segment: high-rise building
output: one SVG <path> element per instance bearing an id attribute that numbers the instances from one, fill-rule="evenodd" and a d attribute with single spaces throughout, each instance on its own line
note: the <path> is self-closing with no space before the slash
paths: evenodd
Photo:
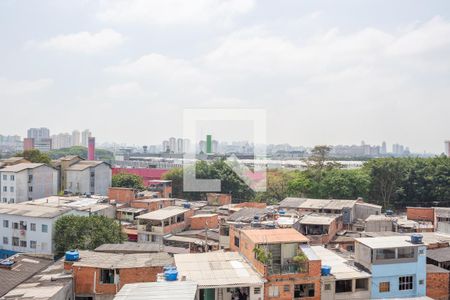
<path id="1" fill-rule="evenodd" d="M 189 153 L 190 151 L 190 140 L 186 138 L 184 139 L 183 140 L 183 153 Z"/>
<path id="2" fill-rule="evenodd" d="M 212 148 L 212 136 L 210 135 L 206 135 L 206 153 L 212 153 L 213 149 Z"/>
<path id="3" fill-rule="evenodd" d="M 446 140 L 448 141 L 445 141 L 445 154 L 448 156 L 446 157 L 450 157 L 450 140 Z"/>
<path id="4" fill-rule="evenodd" d="M 28 129 L 27 134 L 27 138 L 32 138 L 36 140 L 34 141 L 41 139 L 45 139 L 50 138 L 50 130 L 47 128 L 42 127 L 40 128 L 32 128 Z"/>
<path id="5" fill-rule="evenodd" d="M 178 138 L 177 140 L 177 144 L 176 153 L 183 153 L 184 151 L 184 142 L 182 138 Z"/>
<path id="6" fill-rule="evenodd" d="M 86 147 L 88 146 L 88 143 L 89 139 L 92 135 L 92 133 L 87 129 L 82 132 L 82 145 Z"/>
<path id="7" fill-rule="evenodd" d="M 176 138 L 174 137 L 170 137 L 169 140 L 169 149 L 171 153 L 176 153 L 177 145 Z"/>
<path id="8" fill-rule="evenodd" d="M 81 145 L 81 139 L 80 141 L 81 134 L 80 136 L 80 131 L 76 130 L 75 129 L 72 133 L 72 146 L 77 146 Z"/>
<path id="9" fill-rule="evenodd" d="M 170 151 L 169 142 L 170 141 L 164 140 L 162 143 L 162 152 L 166 152 Z"/>
<path id="10" fill-rule="evenodd" d="M 387 145 L 385 141 L 383 141 L 382 144 L 380 151 L 380 154 L 384 155 L 387 154 Z"/>
<path id="11" fill-rule="evenodd" d="M 51 136 L 52 144 L 52 149 L 57 149 L 68 148 L 72 146 L 72 135 L 68 133 L 59 133 L 61 134 Z"/>

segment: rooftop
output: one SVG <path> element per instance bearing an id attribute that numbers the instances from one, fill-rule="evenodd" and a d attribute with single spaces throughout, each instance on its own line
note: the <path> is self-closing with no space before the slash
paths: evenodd
<path id="1" fill-rule="evenodd" d="M 449 247 L 434 249 L 427 250 L 426 256 L 427 254 L 427 258 L 429 258 L 435 261 L 440 262 L 446 262 L 450 261 L 450 250 L 450 249 Z"/>
<path id="2" fill-rule="evenodd" d="M 70 171 L 81 171 L 91 167 L 95 167 L 101 164 L 106 163 L 102 161 L 93 161 L 83 160 L 85 161 L 80 161 L 72 165 L 65 170 Z"/>
<path id="3" fill-rule="evenodd" d="M 300 198 L 288 197 L 281 201 L 279 204 L 280 207 L 296 208 L 303 209 L 324 209 L 337 210 L 341 210 L 346 207 L 353 207 L 358 200 L 347 200 L 325 199 L 316 199 Z"/>
<path id="4" fill-rule="evenodd" d="M 125 242 L 122 244 L 104 244 L 96 248 L 94 251 L 98 252 L 113 253 L 153 253 L 157 252 L 178 253 L 189 253 L 189 250 L 184 248 L 179 247 L 175 247 L 162 245 L 158 243 L 143 243 L 129 242 Z"/>
<path id="5" fill-rule="evenodd" d="M 190 210 L 188 209 L 177 206 L 170 206 L 154 211 L 138 216 L 137 215 L 137 219 L 158 220 L 163 220 L 186 212 Z"/>
<path id="6" fill-rule="evenodd" d="M 285 228 L 283 229 L 242 229 L 241 232 L 247 236 L 251 240 L 256 244 L 260 244 L 267 243 L 271 244 L 284 243 L 296 243 L 294 242 L 302 243 L 306 243 L 310 240 L 296 230 L 292 228 Z"/>
<path id="7" fill-rule="evenodd" d="M 316 254 L 322 262 L 322 265 L 326 265 L 331 266 L 331 274 L 334 275 L 337 280 L 345 279 L 362 278 L 368 278 L 372 276 L 368 273 L 363 271 L 350 264 L 346 259 L 340 256 L 334 252 L 325 248 L 322 246 L 311 246 L 311 248 Z"/>
<path id="8" fill-rule="evenodd" d="M 25 204 L 41 206 L 54 207 L 66 207 L 81 211 L 85 211 L 88 210 L 92 212 L 103 210 L 112 207 L 106 201 L 107 197 L 103 196 L 93 196 L 89 197 L 73 196 L 49 196 L 49 197 L 32 200 L 21 203 L 21 204 Z"/>
<path id="9" fill-rule="evenodd" d="M 163 266 L 168 265 L 173 263 L 173 259 L 166 253 L 122 254 L 88 251 L 80 251 L 80 260 L 74 263 L 74 266 L 79 266 L 110 269 L 133 268 L 148 267 Z"/>
<path id="10" fill-rule="evenodd" d="M 450 271 L 437 266 L 432 264 L 427 264 L 426 267 L 426 272 L 429 273 L 450 273 Z"/>
<path id="11" fill-rule="evenodd" d="M 198 214 L 191 217 L 192 218 L 204 218 L 218 216 L 218 214 L 210 213 L 201 213 L 203 214 Z"/>
<path id="12" fill-rule="evenodd" d="M 42 163 L 20 163 L 18 164 L 7 166 L 4 168 L 0 170 L 2 172 L 13 172 L 15 173 L 23 171 L 29 169 L 33 169 L 42 166 L 46 165 Z"/>
<path id="13" fill-rule="evenodd" d="M 17 254 L 9 258 L 15 262 L 11 269 L 4 268 L 0 268 L 0 297 L 4 295 L 17 286 L 28 279 L 32 276 L 48 266 L 53 263 L 53 260 L 35 257 L 22 254 Z"/>
<path id="14" fill-rule="evenodd" d="M 21 216 L 27 217 L 44 218 L 54 218 L 63 214 L 70 211 L 70 208 L 60 207 L 53 207 L 41 206 L 26 204 L 10 204 L 0 203 L 0 214 L 16 215 Z"/>
<path id="15" fill-rule="evenodd" d="M 267 208 L 242 208 L 232 214 L 228 217 L 227 221 L 232 222 L 249 222 L 247 223 L 254 221 L 254 217 L 259 217 L 259 218 L 263 217 L 269 213 L 267 212 L 269 212 Z"/>
<path id="16" fill-rule="evenodd" d="M 186 300 L 195 300 L 197 292 L 197 283 L 190 281 L 163 281 L 161 282 L 156 282 L 136 283 L 124 285 L 116 295 L 114 300 L 140 300 L 144 299 L 163 300 L 169 299 Z"/>
<path id="17" fill-rule="evenodd" d="M 420 246 L 420 244 L 414 244 L 410 242 L 410 237 L 406 235 L 400 235 L 396 236 L 387 236 L 372 238 L 355 238 L 355 240 L 367 246 L 372 249 L 394 248 L 399 247 L 403 247 Z"/>
<path id="18" fill-rule="evenodd" d="M 301 218 L 299 222 L 300 224 L 311 225 L 329 225 L 335 220 L 340 217 L 340 215 L 334 214 L 309 214 L 311 215 L 306 215 Z"/>
<path id="19" fill-rule="evenodd" d="M 216 252 L 181 254 L 174 255 L 176 265 L 179 272 L 179 276 L 186 276 L 187 280 L 191 280 L 197 282 L 200 288 L 229 287 L 234 287 L 258 285 L 262 285 L 264 281 L 253 269 L 239 253 L 235 252 L 227 252 L 217 251 Z"/>

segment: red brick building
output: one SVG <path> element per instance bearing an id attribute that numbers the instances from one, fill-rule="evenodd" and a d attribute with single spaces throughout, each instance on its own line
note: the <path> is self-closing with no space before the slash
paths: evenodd
<path id="1" fill-rule="evenodd" d="M 219 224 L 218 214 L 200 214 L 190 217 L 190 219 L 191 229 L 196 230 L 204 229 L 206 228 L 211 229 L 218 228 Z"/>
<path id="2" fill-rule="evenodd" d="M 408 220 L 421 221 L 426 221 L 430 222 L 435 223 L 435 215 L 434 208 L 411 207 L 407 207 L 407 218 Z"/>
<path id="3" fill-rule="evenodd" d="M 431 264 L 427 264 L 426 293 L 427 296 L 434 299 L 448 299 L 450 295 L 450 271 Z"/>

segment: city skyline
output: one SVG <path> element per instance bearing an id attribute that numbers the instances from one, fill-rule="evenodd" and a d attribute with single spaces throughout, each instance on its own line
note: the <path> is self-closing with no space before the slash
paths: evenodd
<path id="1" fill-rule="evenodd" d="M 259 108 L 267 110 L 267 142 L 311 145 L 324 144 L 353 144 L 362 138 L 373 143 L 385 140 L 406 144 L 417 151 L 440 153 L 444 150 L 441 142 L 449 138 L 446 112 L 450 110 L 448 91 L 450 40 L 450 3 L 443 1 L 428 3 L 417 1 L 367 1 L 363 4 L 347 1 L 337 3 L 292 1 L 276 3 L 246 0 L 232 1 L 224 7 L 199 1 L 196 5 L 179 5 L 175 2 L 135 1 L 125 8 L 118 2 L 81 1 L 72 3 L 47 1 L 31 2 L 1 1 L 0 6 L 1 32 L 2 36 L 0 87 L 2 103 L 21 103 L 21 113 L 3 114 L 2 119 L 2 132 L 14 134 L 24 131 L 33 124 L 51 128 L 56 132 L 68 132 L 67 124 L 80 124 L 95 131 L 99 142 L 114 141 L 130 144 L 156 144 L 168 135 L 181 136 L 183 108 Z M 165 130 L 154 130 L 148 135 L 148 128 L 161 128 L 162 123 Z M 348 11 L 352 11 L 355 18 L 347 18 Z"/>

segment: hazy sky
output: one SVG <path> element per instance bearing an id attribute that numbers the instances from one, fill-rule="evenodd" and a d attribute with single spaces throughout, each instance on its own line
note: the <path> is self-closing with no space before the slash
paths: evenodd
<path id="1" fill-rule="evenodd" d="M 378 144 L 385 140 L 390 144 L 397 142 L 408 145 L 415 151 L 443 152 L 443 141 L 450 138 L 449 118 L 450 106 L 450 1 L 376 0 L 372 1 L 232 0 L 90 1 L 0 0 L 0 133 L 25 135 L 27 127 L 47 126 L 54 133 L 90 128 L 99 141 L 111 141 L 153 145 L 170 136 L 181 136 L 183 108 L 258 108 L 267 110 L 267 140 L 272 143 L 288 143 L 296 145 L 369 143 Z M 227 139 L 241 140 L 239 131 L 230 126 Z"/>

